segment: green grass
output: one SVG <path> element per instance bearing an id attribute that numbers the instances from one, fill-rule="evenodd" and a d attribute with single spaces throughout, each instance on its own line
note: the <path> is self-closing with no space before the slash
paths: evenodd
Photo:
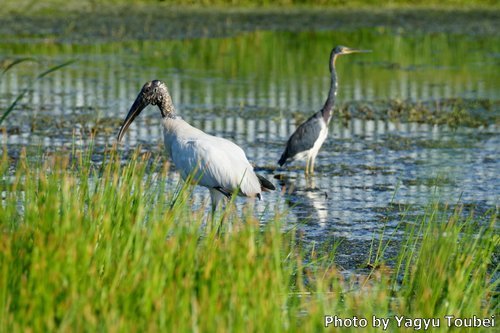
<path id="1" fill-rule="evenodd" d="M 498 263 L 493 261 L 499 239 L 495 228 L 496 212 L 491 212 L 491 224 L 483 225 L 473 215 L 462 219 L 460 211 L 441 210 L 438 205 L 430 205 L 424 215 L 409 223 L 402 223 L 400 228 L 406 229 L 396 266 L 389 268 L 380 259 L 371 273 L 346 279 L 335 265 L 333 254 L 309 249 L 291 232 L 282 232 L 285 212 L 277 211 L 274 217 L 262 226 L 252 214 L 231 212 L 219 236 L 214 228 L 205 227 L 205 209 L 192 210 L 190 187 L 165 187 L 166 169 L 150 156 L 135 154 L 124 166 L 115 152 L 111 151 L 102 165 L 92 165 L 89 153 L 73 152 L 73 159 L 59 156 L 46 156 L 42 159 L 21 156 L 13 170 L 5 146 L 0 167 L 3 176 L 0 183 L 3 199 L 0 208 L 0 332 L 41 331 L 224 332 L 314 332 L 323 330 L 324 314 L 345 317 L 391 317 L 395 315 L 437 317 L 447 315 L 488 317 L 498 312 L 497 289 Z"/>

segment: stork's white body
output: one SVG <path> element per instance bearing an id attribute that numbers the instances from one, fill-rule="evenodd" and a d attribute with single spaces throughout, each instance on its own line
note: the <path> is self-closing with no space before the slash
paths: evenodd
<path id="1" fill-rule="evenodd" d="M 244 196 L 261 198 L 261 190 L 275 190 L 274 185 L 262 176 L 256 175 L 244 152 L 240 147 L 228 140 L 210 135 L 190 125 L 177 115 L 169 93 L 166 84 L 158 79 L 145 83 L 129 111 L 121 127 L 117 138 L 120 142 L 125 132 L 133 121 L 148 104 L 157 105 L 162 116 L 162 124 L 164 128 L 164 139 L 166 151 L 185 180 L 192 176 L 192 180 L 199 185 L 206 187 L 210 190 L 212 202 L 212 210 L 215 210 L 219 202 L 224 198 L 236 193 Z"/>
<path id="2" fill-rule="evenodd" d="M 210 190 L 213 208 L 225 197 L 223 192 L 232 193 L 238 190 L 240 194 L 249 197 L 255 197 L 261 194 L 261 185 L 257 176 L 242 149 L 231 141 L 207 134 L 184 121 L 180 116 L 162 118 L 162 123 L 164 130 L 164 141 L 166 151 L 179 171 L 183 179 L 187 179 L 191 175 L 197 184 L 206 187 Z"/>

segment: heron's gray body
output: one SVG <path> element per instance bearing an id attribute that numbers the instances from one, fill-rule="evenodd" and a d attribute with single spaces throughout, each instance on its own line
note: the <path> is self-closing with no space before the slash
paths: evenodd
<path id="1" fill-rule="evenodd" d="M 305 173 L 314 173 L 315 159 L 328 134 L 328 128 L 337 92 L 337 77 L 335 69 L 335 62 L 338 55 L 359 52 L 367 52 L 360 50 L 355 50 L 342 46 L 337 46 L 331 51 L 329 63 L 330 64 L 331 82 L 328 96 L 323 108 L 312 116 L 298 127 L 288 140 L 286 147 L 278 163 L 281 166 L 292 161 L 306 159 L 306 166 Z"/>
<path id="2" fill-rule="evenodd" d="M 306 159 L 306 160 L 315 159 L 322 145 L 326 139 L 328 134 L 328 123 L 323 119 L 321 111 L 316 113 L 305 122 L 299 126 L 290 138 L 287 144 L 287 146 L 279 162 L 280 165 L 297 160 L 301 160 Z"/>

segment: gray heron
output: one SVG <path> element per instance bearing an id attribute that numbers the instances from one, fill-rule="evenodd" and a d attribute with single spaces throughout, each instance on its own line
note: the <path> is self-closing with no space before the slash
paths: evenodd
<path id="1" fill-rule="evenodd" d="M 361 50 L 353 49 L 343 46 L 336 46 L 331 52 L 329 62 L 331 77 L 330 87 L 327 99 L 322 109 L 314 114 L 298 127 L 288 140 L 285 150 L 277 163 L 281 166 L 292 161 L 306 159 L 305 175 L 313 174 L 315 161 L 317 155 L 328 134 L 328 126 L 330 121 L 338 87 L 337 78 L 335 67 L 335 63 L 338 56 L 352 53 L 371 52 L 370 50 Z"/>
<path id="2" fill-rule="evenodd" d="M 210 135 L 192 126 L 177 115 L 165 82 L 155 80 L 145 83 L 129 111 L 118 133 L 118 141 L 120 141 L 127 129 L 144 108 L 150 104 L 158 106 L 162 117 L 165 149 L 184 180 L 192 176 L 196 183 L 209 189 L 211 197 L 212 211 L 214 212 L 220 202 L 234 193 L 243 196 L 261 199 L 262 192 L 276 189 L 274 185 L 263 177 L 255 173 L 244 152 L 239 146 L 232 142 L 223 138 Z"/>

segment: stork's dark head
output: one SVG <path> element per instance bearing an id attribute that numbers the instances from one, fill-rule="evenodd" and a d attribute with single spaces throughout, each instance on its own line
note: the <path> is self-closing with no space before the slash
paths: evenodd
<path id="1" fill-rule="evenodd" d="M 354 49 L 344 46 L 339 45 L 334 48 L 331 53 L 330 62 L 330 72 L 333 69 L 337 56 L 349 54 L 354 53 L 364 53 L 371 52 L 371 50 L 366 50 Z"/>
<path id="2" fill-rule="evenodd" d="M 121 141 L 124 134 L 130 125 L 146 106 L 150 105 L 156 105 L 158 106 L 163 117 L 169 116 L 174 113 L 174 108 L 166 84 L 159 80 L 154 80 L 144 84 L 140 92 L 129 111 L 120 129 L 118 136 L 118 141 Z"/>

